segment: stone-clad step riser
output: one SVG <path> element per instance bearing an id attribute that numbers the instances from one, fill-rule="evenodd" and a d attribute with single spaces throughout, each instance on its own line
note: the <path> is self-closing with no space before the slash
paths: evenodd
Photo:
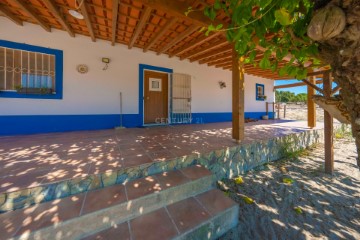
<path id="1" fill-rule="evenodd" d="M 38 187 L 17 190 L 17 191 L 6 193 L 0 193 L 0 214 L 13 210 L 25 208 L 35 204 L 46 202 L 67 197 L 88 191 L 99 189 L 117 184 L 121 184 L 141 178 L 163 172 L 186 168 L 195 164 L 198 156 L 193 154 L 187 156 L 171 159 L 166 161 L 156 162 L 141 165 L 99 174 L 95 174 L 83 177 L 74 178 L 58 182 L 46 184 Z"/>
<path id="2" fill-rule="evenodd" d="M 225 211 L 220 213 L 204 223 L 192 229 L 178 237 L 173 240 L 205 240 L 207 239 L 212 240 L 216 239 L 220 237 L 228 231 L 233 228 L 238 224 L 239 211 L 239 207 L 240 206 L 236 205 L 230 208 Z"/>
<path id="3" fill-rule="evenodd" d="M 91 233 L 95 233 L 108 228 L 113 224 L 121 223 L 158 209 L 165 206 L 185 199 L 196 195 L 200 193 L 205 192 L 214 187 L 214 175 L 209 175 L 174 187 L 163 190 L 157 193 L 152 193 L 143 197 L 132 200 L 92 213 L 61 223 L 57 225 L 41 229 L 28 235 L 24 234 L 13 239 L 16 239 L 67 239 L 78 239 Z"/>

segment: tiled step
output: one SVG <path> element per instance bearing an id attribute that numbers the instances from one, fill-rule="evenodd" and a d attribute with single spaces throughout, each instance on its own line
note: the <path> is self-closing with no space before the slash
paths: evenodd
<path id="1" fill-rule="evenodd" d="M 116 185 L 97 190 L 87 192 L 61 199 L 57 199 L 52 201 L 33 206 L 26 209 L 21 209 L 6 213 L 0 215 L 0 230 L 1 234 L 0 239 L 13 237 L 23 239 L 54 239 L 54 237 L 60 239 L 77 239 L 92 232 L 96 232 L 111 227 L 113 224 L 130 220 L 161 208 L 167 205 L 178 202 L 213 188 L 214 180 L 213 176 L 209 170 L 199 166 L 193 166 L 184 169 L 158 174 L 135 180 L 122 185 Z"/>
<path id="2" fill-rule="evenodd" d="M 146 240 L 187 239 L 201 240 L 204 239 L 216 239 L 232 228 L 236 226 L 238 219 L 238 205 L 230 199 L 224 196 L 222 191 L 214 189 L 169 205 L 125 222 L 115 224 L 110 228 L 104 230 L 84 237 L 83 240 L 108 239 L 121 239 Z"/>

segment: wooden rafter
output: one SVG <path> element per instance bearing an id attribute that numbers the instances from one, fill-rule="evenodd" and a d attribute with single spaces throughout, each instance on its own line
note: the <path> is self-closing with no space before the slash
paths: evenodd
<path id="1" fill-rule="evenodd" d="M 306 79 L 302 79 L 303 82 L 307 84 L 305 85 L 307 85 L 315 89 L 321 93 L 324 94 L 324 93 L 323 89 L 320 88 L 314 84 L 313 84 Z"/>
<path id="2" fill-rule="evenodd" d="M 117 28 L 118 18 L 119 0 L 113 0 L 112 3 L 112 28 L 111 43 L 113 46 L 115 45 L 116 37 Z"/>
<path id="3" fill-rule="evenodd" d="M 227 45 L 229 45 L 229 42 L 225 39 L 221 39 L 211 44 L 210 46 L 202 48 L 199 50 L 191 52 L 180 57 L 181 61 L 182 60 L 186 58 L 189 58 L 205 53 L 224 46 Z"/>
<path id="4" fill-rule="evenodd" d="M 336 86 L 336 87 L 332 89 L 331 94 L 331 96 L 338 92 L 340 89 L 341 91 L 341 87 L 340 86 Z"/>
<path id="5" fill-rule="evenodd" d="M 0 5 L 0 13 L 7 17 L 10 20 L 16 24 L 21 26 L 23 25 L 23 21 L 14 15 L 4 6 Z"/>
<path id="6" fill-rule="evenodd" d="M 151 15 L 151 13 L 152 9 L 150 7 L 146 6 L 141 15 L 141 17 L 137 25 L 133 35 L 129 43 L 128 48 L 131 49 L 136 41 L 143 28 Z"/>
<path id="7" fill-rule="evenodd" d="M 86 1 L 83 1 L 80 8 L 81 10 L 81 12 L 84 17 L 85 22 L 89 32 L 91 38 L 94 43 L 96 40 L 92 24 L 91 25 L 91 21 L 88 13 Z"/>
<path id="8" fill-rule="evenodd" d="M 153 7 L 151 8 L 155 9 L 159 9 L 165 12 L 178 18 L 190 21 L 195 24 L 199 26 L 208 26 L 211 24 L 217 25 L 221 23 L 221 24 L 225 24 L 217 20 L 212 21 L 208 17 L 204 15 L 202 11 L 194 11 L 189 14 L 187 16 L 184 14 L 192 4 L 195 1 L 193 0 L 176 1 L 172 0 L 135 0 L 147 6 Z"/>
<path id="9" fill-rule="evenodd" d="M 71 37 L 75 37 L 75 35 L 69 24 L 66 21 L 61 13 L 60 14 L 59 8 L 58 8 L 53 0 L 43 0 L 44 3 L 53 16 L 58 20 L 64 29 L 68 32 Z"/>
<path id="10" fill-rule="evenodd" d="M 43 28 L 47 31 L 50 32 L 51 30 L 50 26 L 49 26 L 40 18 L 38 14 L 33 11 L 24 1 L 20 0 L 14 0 L 14 1 L 20 8 L 21 9 L 28 14 L 31 18 L 35 19 L 36 22 Z"/>
<path id="11" fill-rule="evenodd" d="M 219 55 L 221 55 L 225 53 L 230 53 L 232 50 L 232 48 L 228 46 L 225 46 L 225 47 L 218 49 L 216 49 L 210 52 L 200 55 L 197 56 L 193 58 L 190 58 L 190 62 L 199 61 L 210 58 L 215 57 Z"/>
<path id="12" fill-rule="evenodd" d="M 303 82 L 299 82 L 299 83 L 288 84 L 284 85 L 279 85 L 274 87 L 274 90 L 279 89 L 285 88 L 289 88 L 301 86 L 306 86 L 307 84 Z M 318 80 L 317 79 L 316 84 L 320 84 L 324 82 L 322 80 Z"/>
<path id="13" fill-rule="evenodd" d="M 214 62 L 221 61 L 219 60 L 229 59 L 231 57 L 231 53 L 229 54 L 224 54 L 220 56 L 212 57 L 214 58 L 206 59 L 198 62 L 201 64 L 207 63 L 208 65 Z"/>
<path id="14" fill-rule="evenodd" d="M 196 40 L 191 42 L 184 46 L 176 50 L 170 54 L 170 57 L 181 54 L 190 50 L 218 36 L 222 33 L 218 32 L 215 32 L 217 33 L 214 33 L 209 36 L 204 36 Z"/>
<path id="15" fill-rule="evenodd" d="M 160 28 L 160 30 L 151 40 L 144 48 L 143 51 L 146 52 L 160 39 L 173 24 L 176 23 L 177 19 L 176 17 L 173 17 L 169 20 L 168 20 L 164 26 Z"/>
<path id="16" fill-rule="evenodd" d="M 177 36 L 171 41 L 161 49 L 159 50 L 157 54 L 160 55 L 160 54 L 165 52 L 172 47 L 182 40 L 184 39 L 196 31 L 199 27 L 195 25 L 193 25 L 189 27 L 184 31 Z"/>
<path id="17" fill-rule="evenodd" d="M 213 61 L 207 63 L 208 66 L 212 66 L 217 65 L 223 63 L 230 62 L 232 57 L 233 56 L 228 56 L 225 58 Z"/>

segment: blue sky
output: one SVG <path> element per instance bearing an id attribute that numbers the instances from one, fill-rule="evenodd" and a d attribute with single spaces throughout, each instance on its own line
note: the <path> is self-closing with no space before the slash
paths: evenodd
<path id="1" fill-rule="evenodd" d="M 297 94 L 302 93 L 307 93 L 307 86 L 301 86 L 297 87 L 287 88 L 277 89 L 280 91 L 288 91 L 293 92 Z M 275 86 L 284 85 L 289 84 L 302 82 L 298 80 L 278 80 L 276 81 L 275 82 Z"/>

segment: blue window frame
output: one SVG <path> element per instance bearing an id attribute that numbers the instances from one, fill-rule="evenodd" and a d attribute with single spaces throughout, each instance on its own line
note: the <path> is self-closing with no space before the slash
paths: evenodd
<path id="1" fill-rule="evenodd" d="M 31 45 L 2 40 L 0 40 L 0 47 L 8 49 L 19 50 L 30 52 L 32 54 L 45 54 L 54 56 L 55 61 L 54 74 L 54 82 L 52 77 L 48 75 L 40 74 L 36 74 L 37 68 L 34 72 L 29 70 L 28 72 L 23 73 L 21 67 L 22 69 L 22 56 L 21 60 L 20 76 L 18 80 L 20 86 L 13 86 L 14 88 L 26 86 L 26 88 L 40 89 L 55 89 L 55 92 L 43 94 L 39 93 L 32 93 L 24 91 L 8 90 L 0 90 L 0 98 L 21 98 L 44 99 L 63 99 L 63 51 L 61 50 L 54 49 Z M 15 61 L 15 54 L 12 61 Z"/>
<path id="2" fill-rule="evenodd" d="M 258 101 L 262 101 L 266 100 L 265 92 L 265 88 L 264 84 L 260 84 L 256 83 L 256 100 Z"/>

